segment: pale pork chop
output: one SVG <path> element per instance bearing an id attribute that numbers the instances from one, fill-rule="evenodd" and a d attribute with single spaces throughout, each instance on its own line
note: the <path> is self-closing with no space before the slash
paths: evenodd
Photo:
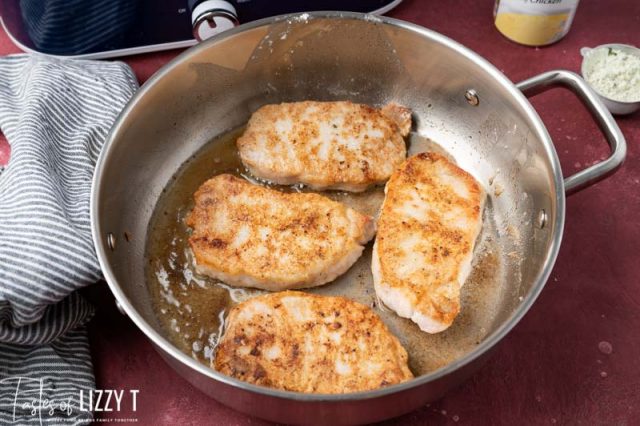
<path id="1" fill-rule="evenodd" d="M 320 195 L 308 193 L 283 193 L 224 173 L 207 181 L 194 193 L 195 205 L 186 222 L 192 231 L 189 241 L 194 257 L 197 271 L 218 279 L 232 286 L 260 288 L 273 291 L 287 289 L 319 286 L 333 280 L 347 270 L 361 255 L 365 244 L 374 236 L 375 228 L 372 218 Z"/>
<path id="2" fill-rule="evenodd" d="M 219 343 L 212 367 L 225 374 L 247 382 L 279 389 L 299 392 L 332 394 L 370 390 L 406 381 L 414 377 L 407 366 L 408 356 L 405 350 L 380 319 L 370 308 L 342 297 L 323 296 L 291 291 L 287 291 L 254 297 L 232 308 L 226 321 L 226 329 Z"/>
<path id="3" fill-rule="evenodd" d="M 385 188 L 386 195 L 378 222 L 378 231 L 373 250 L 372 267 L 375 291 L 381 300 L 401 317 L 410 318 L 425 332 L 436 333 L 448 329 L 460 311 L 460 290 L 470 272 L 475 242 L 482 226 L 482 218 L 485 193 L 473 177 L 441 155 L 434 153 L 422 153 L 411 157 L 393 174 Z"/>
<path id="4" fill-rule="evenodd" d="M 384 183 L 395 169 L 406 159 L 406 145 L 403 137 L 407 136 L 411 127 L 411 114 L 408 109 L 393 103 L 379 109 L 347 101 L 331 102 L 304 101 L 263 106 L 253 114 L 244 133 L 236 142 L 243 164 L 257 177 L 279 184 L 289 184 L 302 183 L 316 190 L 333 189 L 357 192 L 363 191 L 372 184 Z"/>

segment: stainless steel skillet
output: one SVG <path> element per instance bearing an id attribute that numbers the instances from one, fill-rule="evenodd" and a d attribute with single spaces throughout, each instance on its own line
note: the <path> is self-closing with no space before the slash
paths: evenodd
<path id="1" fill-rule="evenodd" d="M 106 278 L 120 306 L 180 374 L 203 391 L 227 405 L 256 416 L 285 423 L 365 423 L 399 415 L 435 399 L 473 373 L 499 341 L 516 325 L 534 302 L 546 282 L 558 252 L 564 226 L 565 194 L 585 187 L 613 172 L 623 161 L 627 150 L 624 138 L 608 111 L 578 76 L 566 71 L 551 71 L 515 85 L 483 58 L 438 33 L 402 21 L 350 13 L 322 12 L 257 21 L 234 29 L 186 51 L 151 78 L 125 108 L 110 134 L 96 168 L 91 203 L 92 227 L 97 252 Z M 368 392 L 339 395 L 297 394 L 250 385 L 219 374 L 177 349 L 168 338 L 155 315 L 145 278 L 145 248 L 154 207 L 177 170 L 214 137 L 244 124 L 252 112 L 262 104 L 305 99 L 327 100 L 346 99 L 378 106 L 392 100 L 412 108 L 415 117 L 414 135 L 434 140 L 479 180 L 488 191 L 497 266 L 487 277 L 495 283 L 492 303 L 487 307 L 471 298 L 466 306 L 471 315 L 439 343 L 477 338 L 477 342 L 451 354 L 449 362 L 406 383 Z M 570 88 L 579 96 L 602 130 L 611 148 L 611 157 L 564 180 L 554 147 L 542 122 L 526 97 L 559 85 Z M 474 326 L 474 319 L 485 320 L 481 330 Z M 426 349 L 439 352 L 434 343 Z"/>

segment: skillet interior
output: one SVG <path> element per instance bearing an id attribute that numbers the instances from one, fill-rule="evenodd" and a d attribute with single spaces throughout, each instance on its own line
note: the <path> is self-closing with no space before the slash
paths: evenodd
<path id="1" fill-rule="evenodd" d="M 348 99 L 377 106 L 393 100 L 413 109 L 415 134 L 437 141 L 464 168 L 474 174 L 488 192 L 495 228 L 492 233 L 498 239 L 495 275 L 500 293 L 480 337 L 477 327 L 466 327 L 473 339 L 488 339 L 533 300 L 543 284 L 540 280 L 552 257 L 557 220 L 563 213 L 557 204 L 562 195 L 557 194 L 557 160 L 543 129 L 523 98 L 514 96 L 513 87 L 493 69 L 471 57 L 465 49 L 436 34 L 390 20 L 384 25 L 380 19 L 347 15 L 340 19 L 327 19 L 304 15 L 267 24 L 259 22 L 212 40 L 182 55 L 147 83 L 116 124 L 97 170 L 92 212 L 99 253 L 108 281 L 136 322 L 163 348 L 195 368 L 160 336 L 166 335 L 154 312 L 145 277 L 144 256 L 150 220 L 156 203 L 179 167 L 215 137 L 244 124 L 252 112 L 263 104 L 306 99 L 327 100 Z M 481 103 L 472 107 L 464 97 L 468 88 L 477 91 Z M 112 233 L 117 241 L 115 250 L 108 249 L 106 234 Z M 545 210 L 548 221 L 542 229 L 537 225 L 540 212 Z M 235 382 L 209 371 L 208 375 L 231 383 Z M 472 350 L 478 352 L 488 349 L 482 343 Z"/>
<path id="2" fill-rule="evenodd" d="M 233 288 L 196 272 L 187 242 L 189 231 L 183 220 L 193 206 L 193 194 L 204 181 L 217 174 L 230 173 L 249 179 L 259 184 L 241 164 L 234 141 L 243 132 L 241 128 L 214 139 L 185 163 L 171 180 L 157 203 L 149 228 L 145 259 L 147 283 L 156 315 L 166 336 L 182 351 L 207 365 L 212 361 L 215 346 L 222 332 L 225 318 L 231 307 L 240 301 L 265 292 L 257 290 Z M 453 326 L 445 332 L 431 335 L 423 332 L 410 320 L 402 319 L 382 304 L 375 294 L 371 272 L 372 241 L 358 261 L 344 274 L 330 284 L 303 291 L 319 294 L 346 296 L 372 308 L 379 315 L 408 351 L 410 358 L 410 366 L 415 375 L 425 374 L 446 365 L 475 348 L 494 327 L 495 318 L 501 311 L 508 284 L 503 275 L 505 262 L 512 261 L 503 248 L 512 248 L 516 230 L 502 234 L 498 230 L 493 204 L 488 202 L 484 212 L 483 229 L 479 237 L 475 252 L 473 272 L 462 289 L 462 309 Z M 359 194 L 331 191 L 322 194 L 352 207 L 361 212 L 376 217 L 384 196 L 383 186 L 379 186 Z M 438 146 L 414 133 L 408 140 L 410 154 L 428 149 L 443 151 Z M 272 186 L 282 191 L 307 191 L 297 186 Z"/>

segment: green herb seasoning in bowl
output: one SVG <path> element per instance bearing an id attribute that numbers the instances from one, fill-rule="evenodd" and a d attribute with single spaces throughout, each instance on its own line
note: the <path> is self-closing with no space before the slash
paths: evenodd
<path id="1" fill-rule="evenodd" d="M 640 109 L 640 49 L 629 45 L 619 44 L 607 44 L 592 48 L 584 48 L 580 50 L 583 57 L 581 72 L 585 79 L 598 94 L 611 112 L 619 115 L 630 114 Z"/>

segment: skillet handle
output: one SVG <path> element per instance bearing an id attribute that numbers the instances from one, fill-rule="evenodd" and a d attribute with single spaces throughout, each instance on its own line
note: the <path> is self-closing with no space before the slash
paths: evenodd
<path id="1" fill-rule="evenodd" d="M 625 139 L 615 120 L 597 95 L 580 76 L 572 72 L 564 70 L 554 70 L 533 77 L 521 82 L 516 85 L 528 98 L 558 86 L 564 86 L 576 94 L 592 115 L 606 139 L 611 149 L 611 153 L 608 158 L 568 177 L 564 181 L 566 194 L 571 194 L 591 185 L 613 173 L 623 162 L 626 156 L 627 147 Z"/>

